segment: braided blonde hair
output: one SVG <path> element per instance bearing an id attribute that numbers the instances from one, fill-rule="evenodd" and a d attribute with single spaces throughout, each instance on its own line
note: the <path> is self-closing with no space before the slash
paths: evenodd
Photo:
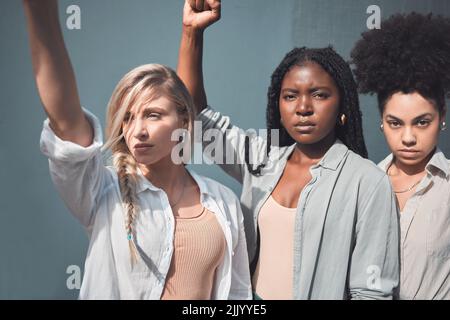
<path id="1" fill-rule="evenodd" d="M 138 255 L 135 239 L 136 234 L 134 224 L 139 209 L 136 195 L 137 173 L 137 163 L 127 146 L 122 128 L 125 116 L 135 103 L 142 101 L 149 101 L 163 96 L 172 101 L 176 107 L 178 113 L 188 125 L 187 129 L 191 134 L 194 120 L 194 105 L 192 99 L 183 83 L 171 68 L 157 64 L 148 64 L 136 68 L 127 73 L 119 82 L 114 90 L 108 105 L 106 121 L 106 142 L 103 149 L 112 149 L 113 164 L 117 171 L 119 183 L 125 214 L 125 224 L 126 238 L 129 244 L 132 266 L 137 261 Z"/>

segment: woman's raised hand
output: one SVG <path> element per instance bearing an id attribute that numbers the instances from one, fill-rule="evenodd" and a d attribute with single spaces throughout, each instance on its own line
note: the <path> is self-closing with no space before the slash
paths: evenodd
<path id="1" fill-rule="evenodd" d="M 220 19 L 221 13 L 221 0 L 186 0 L 184 5 L 183 16 L 183 26 L 186 28 L 191 28 L 195 30 L 203 30 L 214 23 Z"/>

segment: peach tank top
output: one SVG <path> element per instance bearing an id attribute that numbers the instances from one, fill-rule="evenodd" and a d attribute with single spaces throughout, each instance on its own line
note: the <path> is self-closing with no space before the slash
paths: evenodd
<path id="1" fill-rule="evenodd" d="M 258 223 L 260 234 L 260 251 L 259 258 L 253 278 L 253 286 L 254 290 L 262 299 L 271 300 L 289 300 L 293 299 L 293 253 L 294 231 L 296 208 L 289 208 L 279 205 L 271 195 L 261 208 L 258 218 Z"/>
<path id="2" fill-rule="evenodd" d="M 205 300 L 210 299 L 214 283 L 215 273 L 218 267 L 223 261 L 226 245 L 226 243 L 223 231 L 214 214 L 204 207 L 202 212 L 198 217 L 192 218 L 180 218 L 176 217 L 175 222 L 174 249 L 170 267 L 167 276 L 164 289 L 161 298 L 163 300 Z"/>

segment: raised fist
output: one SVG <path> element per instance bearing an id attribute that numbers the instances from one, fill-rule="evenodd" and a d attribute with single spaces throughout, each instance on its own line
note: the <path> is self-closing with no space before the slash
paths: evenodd
<path id="1" fill-rule="evenodd" d="M 183 25 L 186 27 L 201 30 L 203 30 L 220 19 L 221 11 L 221 0 L 186 0 L 185 3 L 183 13 Z"/>

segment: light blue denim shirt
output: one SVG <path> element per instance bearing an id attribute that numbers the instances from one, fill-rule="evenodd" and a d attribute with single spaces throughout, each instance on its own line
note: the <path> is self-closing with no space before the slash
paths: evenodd
<path id="1" fill-rule="evenodd" d="M 293 287 L 294 299 L 391 299 L 399 281 L 399 236 L 398 213 L 395 198 L 387 175 L 374 164 L 351 151 L 338 139 L 318 164 L 310 168 L 312 179 L 302 190 L 297 207 L 294 236 L 294 266 Z M 246 132 L 232 125 L 229 118 L 208 107 L 198 115 L 197 120 L 201 121 L 203 134 L 211 129 L 220 131 L 225 137 L 226 150 L 221 168 L 240 182 L 243 186 L 241 200 L 249 257 L 249 261 L 253 260 L 257 252 L 257 221 L 260 210 L 280 179 L 288 158 L 295 148 L 295 144 L 287 147 L 272 146 L 266 167 L 262 169 L 260 176 L 251 175 L 244 162 Z M 250 152 L 256 164 L 261 163 L 266 152 L 266 138 L 249 133 L 250 139 Z M 225 154 L 233 151 L 235 163 L 226 163 Z M 204 141 L 204 147 L 208 146 L 211 142 Z"/>

